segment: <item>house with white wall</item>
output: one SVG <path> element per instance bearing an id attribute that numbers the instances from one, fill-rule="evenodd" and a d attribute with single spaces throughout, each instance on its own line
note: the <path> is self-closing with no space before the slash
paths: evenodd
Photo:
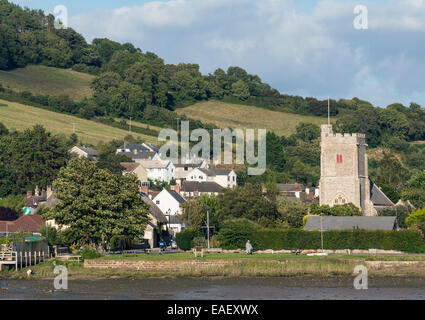
<path id="1" fill-rule="evenodd" d="M 166 217 L 169 223 L 169 227 L 176 233 L 180 232 L 185 226 L 176 216 L 182 213 L 181 205 L 187 201 L 183 198 L 180 194 L 174 190 L 163 189 L 153 200 L 156 206 L 159 207 L 162 212 Z"/>
<path id="2" fill-rule="evenodd" d="M 173 179 L 175 179 L 175 168 L 174 164 L 170 161 L 162 160 L 141 160 L 137 162 L 146 170 L 147 174 L 147 178 L 156 181 L 170 182 Z"/>
<path id="3" fill-rule="evenodd" d="M 71 153 L 77 154 L 79 158 L 97 158 L 98 156 L 98 152 L 94 149 L 89 147 L 81 146 L 75 146 L 70 150 L 70 154 Z"/>
<path id="4" fill-rule="evenodd" d="M 237 186 L 237 177 L 236 173 L 232 170 L 220 169 L 195 168 L 185 176 L 187 181 L 210 182 L 214 182 L 224 188 L 233 188 Z"/>

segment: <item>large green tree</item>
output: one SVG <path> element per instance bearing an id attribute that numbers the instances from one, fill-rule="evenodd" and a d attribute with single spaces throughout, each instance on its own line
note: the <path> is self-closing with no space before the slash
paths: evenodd
<path id="1" fill-rule="evenodd" d="M 60 168 L 65 165 L 69 155 L 66 140 L 58 136 L 52 135 L 41 125 L 37 125 L 32 128 L 27 129 L 23 132 L 14 132 L 11 134 L 0 137 L 0 195 L 15 194 L 25 193 L 28 188 L 32 189 L 37 185 L 45 187 L 53 182 Z"/>
<path id="2" fill-rule="evenodd" d="M 264 194 L 261 185 L 246 184 L 244 187 L 237 187 L 233 189 L 226 189 L 223 193 L 219 194 L 218 199 L 220 206 L 218 213 L 219 221 L 224 221 L 225 219 L 236 218 L 245 218 L 258 223 L 261 223 L 266 226 L 273 222 L 278 216 L 275 199 L 267 194 Z"/>
<path id="3" fill-rule="evenodd" d="M 85 159 L 75 159 L 70 162 L 67 167 L 61 169 L 58 178 L 54 181 L 55 195 L 60 201 L 55 207 L 46 213 L 47 219 L 55 219 L 57 223 L 69 226 L 68 233 L 75 240 L 88 237 L 89 241 L 95 243 L 108 240 L 114 235 L 137 236 L 142 236 L 144 232 L 148 219 L 149 208 L 142 200 L 138 192 L 137 178 L 132 175 L 121 176 L 113 174 L 106 170 L 100 169 Z"/>
<path id="4" fill-rule="evenodd" d="M 417 208 L 425 208 L 425 170 L 423 170 L 414 175 L 411 179 L 408 180 L 402 192 L 402 200 L 409 200 Z"/>

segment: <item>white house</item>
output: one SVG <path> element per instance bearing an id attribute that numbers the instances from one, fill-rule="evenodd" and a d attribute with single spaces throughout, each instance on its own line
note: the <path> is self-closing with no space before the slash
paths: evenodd
<path id="1" fill-rule="evenodd" d="M 69 151 L 72 153 L 73 153 L 77 154 L 79 158 L 90 158 L 88 157 L 97 158 L 98 156 L 98 152 L 94 149 L 89 147 L 81 146 L 75 146 Z"/>
<path id="2" fill-rule="evenodd" d="M 146 170 L 147 174 L 147 178 L 156 181 L 160 181 L 169 182 L 173 179 L 175 179 L 175 168 L 174 164 L 170 161 L 154 160 L 139 160 L 138 163 Z"/>
<path id="3" fill-rule="evenodd" d="M 214 182 L 224 188 L 233 188 L 237 186 L 237 175 L 233 170 L 213 169 L 200 168 L 196 168 L 187 174 L 186 179 L 187 181 L 208 182 Z"/>
<path id="4" fill-rule="evenodd" d="M 182 212 L 181 205 L 186 201 L 179 193 L 174 190 L 163 189 L 153 200 L 156 206 L 159 207 L 162 212 L 166 217 L 169 223 L 169 227 L 176 233 L 180 232 L 183 227 L 184 229 L 184 224 L 177 219 L 176 215 L 181 214 Z"/>

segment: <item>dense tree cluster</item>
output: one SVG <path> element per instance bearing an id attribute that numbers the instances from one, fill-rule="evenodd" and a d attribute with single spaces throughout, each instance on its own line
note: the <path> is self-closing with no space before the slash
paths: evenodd
<path id="1" fill-rule="evenodd" d="M 52 135 L 44 129 L 41 125 L 37 125 L 20 133 L 15 131 L 7 135 L 0 136 L 0 197 L 10 194 L 16 194 L 25 193 L 28 188 L 32 189 L 37 185 L 42 186 L 46 186 L 51 184 L 56 176 L 59 169 L 65 165 L 68 159 L 69 141 L 64 137 Z"/>

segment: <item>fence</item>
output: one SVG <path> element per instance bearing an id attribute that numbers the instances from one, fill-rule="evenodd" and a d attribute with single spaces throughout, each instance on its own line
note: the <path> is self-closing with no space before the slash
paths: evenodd
<path id="1" fill-rule="evenodd" d="M 4 265 L 11 265 L 15 267 L 15 270 L 21 269 L 28 266 L 37 264 L 50 258 L 48 245 L 46 241 L 39 241 L 35 242 L 13 242 L 13 244 L 8 246 L 3 246 L 2 251 L 0 251 L 0 271 Z"/>

